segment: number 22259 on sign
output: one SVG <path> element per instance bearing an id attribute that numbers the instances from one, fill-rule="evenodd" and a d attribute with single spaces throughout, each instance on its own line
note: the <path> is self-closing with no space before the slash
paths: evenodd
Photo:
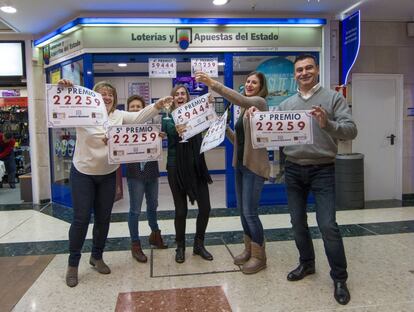
<path id="1" fill-rule="evenodd" d="M 291 145 L 308 144 L 313 144 L 312 117 L 309 111 L 274 111 L 272 112 L 256 112 L 251 115 L 251 131 L 253 148 L 275 147 Z"/>
<path id="2" fill-rule="evenodd" d="M 110 164 L 130 163 L 134 162 L 153 161 L 161 160 L 162 154 L 162 142 L 159 134 L 161 130 L 161 125 L 157 124 L 142 124 L 138 125 L 133 125 L 113 126 L 108 128 L 108 148 L 109 146 L 108 160 Z"/>

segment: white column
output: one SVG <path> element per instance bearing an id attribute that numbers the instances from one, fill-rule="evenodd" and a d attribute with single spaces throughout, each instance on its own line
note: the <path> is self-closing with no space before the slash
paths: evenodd
<path id="1" fill-rule="evenodd" d="M 50 166 L 49 153 L 48 129 L 46 120 L 45 93 L 45 76 L 43 72 L 43 64 L 41 56 L 37 56 L 33 53 L 34 49 L 30 40 L 26 40 L 26 69 L 27 81 L 28 103 L 29 125 L 30 147 L 32 186 L 33 204 L 39 204 L 43 200 L 47 200 L 51 198 Z"/>

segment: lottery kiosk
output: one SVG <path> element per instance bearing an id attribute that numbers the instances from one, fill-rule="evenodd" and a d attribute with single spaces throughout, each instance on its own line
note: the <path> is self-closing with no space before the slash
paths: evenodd
<path id="1" fill-rule="evenodd" d="M 143 96 L 148 103 L 169 94 L 173 86 L 178 83 L 187 85 L 193 99 L 210 91 L 206 86 L 196 82 L 192 74 L 196 65 L 202 63 L 202 70 L 209 71 L 228 87 L 242 91 L 246 75 L 255 70 L 263 72 L 266 76 L 269 90 L 267 101 L 270 108 L 275 107 L 282 101 L 296 92 L 296 85 L 293 74 L 293 60 L 299 54 L 310 53 L 319 60 L 322 86 L 329 84 L 329 41 L 326 20 L 317 18 L 132 18 L 91 18 L 84 17 L 76 19 L 53 32 L 35 41 L 35 46 L 42 48 L 47 82 L 55 83 L 61 78 L 71 79 L 74 83 L 92 89 L 96 82 L 104 80 L 111 82 L 117 88 L 119 105 L 121 109 L 129 96 L 135 94 Z M 74 128 L 50 129 L 50 145 L 52 201 L 71 207 L 68 176 L 76 140 Z M 226 207 L 236 207 L 236 200 L 232 162 L 233 145 L 226 139 L 221 145 L 206 153 L 207 163 L 211 174 L 225 174 Z M 265 184 L 261 198 L 261 205 L 283 204 L 287 202 L 284 188 L 283 153 L 277 149 L 269 149 L 269 160 L 271 167 L 271 178 Z M 240 112 L 217 94 L 211 93 L 215 98 L 217 115 L 221 115 L 228 110 L 231 128 Z M 165 162 L 160 162 L 160 169 L 165 175 Z M 120 189 L 118 195 L 123 196 Z"/>

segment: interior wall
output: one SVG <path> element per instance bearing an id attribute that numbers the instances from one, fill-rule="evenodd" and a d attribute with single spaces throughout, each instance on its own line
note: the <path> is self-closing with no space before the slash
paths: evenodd
<path id="1" fill-rule="evenodd" d="M 361 27 L 361 45 L 358 58 L 353 68 L 351 73 L 403 74 L 404 76 L 403 123 L 403 142 L 403 194 L 414 194 L 414 146 L 413 142 L 414 134 L 414 116 L 408 116 L 408 108 L 414 107 L 414 65 L 413 61 L 414 51 L 414 37 L 408 37 L 407 30 L 407 23 L 403 22 L 362 22 Z"/>

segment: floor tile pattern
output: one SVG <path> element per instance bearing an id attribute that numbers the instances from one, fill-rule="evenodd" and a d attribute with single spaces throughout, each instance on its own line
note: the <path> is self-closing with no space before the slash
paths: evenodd
<path id="1" fill-rule="evenodd" d="M 178 311 L 199 312 L 231 312 L 232 310 L 228 302 L 222 287 L 218 286 L 212 286 L 208 287 L 202 287 L 147 291 L 124 293 L 119 294 L 115 311 L 118 312 L 134 311 L 147 312 L 151 311 L 164 312 Z"/>

